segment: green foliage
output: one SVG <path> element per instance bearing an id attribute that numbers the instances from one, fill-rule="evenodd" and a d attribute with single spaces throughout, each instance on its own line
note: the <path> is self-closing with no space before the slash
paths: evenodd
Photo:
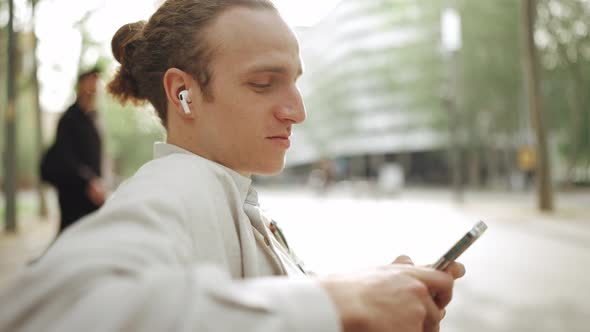
<path id="1" fill-rule="evenodd" d="M 33 184 L 33 180 L 38 171 L 37 160 L 37 156 L 35 148 L 35 134 L 36 130 L 34 124 L 35 111 L 33 101 L 34 101 L 32 92 L 30 88 L 25 90 L 21 89 L 18 96 L 17 107 L 17 155 L 18 181 L 19 185 L 30 188 Z"/>
<path id="2" fill-rule="evenodd" d="M 106 133 L 106 148 L 108 156 L 112 159 L 113 170 L 118 179 L 125 179 L 131 175 L 144 163 L 152 158 L 153 154 L 153 145 L 155 141 L 162 141 L 164 138 L 164 131 L 157 116 L 147 107 L 133 107 L 129 106 L 123 107 L 111 98 L 104 96 L 100 103 L 100 108 L 104 117 Z"/>
<path id="3" fill-rule="evenodd" d="M 29 196 L 23 197 L 19 196 L 17 200 L 17 204 L 16 209 L 19 220 L 22 218 L 29 219 L 35 217 L 38 210 L 38 203 L 36 199 L 33 199 Z M 5 215 L 5 200 L 0 200 L 0 229 L 4 227 L 4 224 L 6 220 Z"/>
<path id="4" fill-rule="evenodd" d="M 460 56 L 461 66 L 461 108 L 462 123 L 468 132 L 468 143 L 478 145 L 494 145 L 494 139 L 498 136 L 515 137 L 523 127 L 523 119 L 527 114 L 521 106 L 520 99 L 523 94 L 522 72 L 520 60 L 519 1 L 473 1 L 463 0 L 460 5 L 463 45 Z"/>
<path id="5" fill-rule="evenodd" d="M 6 88 L 7 80 L 7 75 L 6 71 L 7 67 L 7 30 L 4 26 L 0 26 L 0 126 L 1 130 L 0 139 L 0 151 L 4 151 L 4 116 L 7 105 L 6 97 L 7 87 Z M 3 171 L 3 161 L 0 166 L 0 171 L 4 172 Z M 0 2 L 0 14 L 3 10 L 2 5 Z"/>
<path id="6" fill-rule="evenodd" d="M 33 180 L 32 177 L 36 169 L 34 145 L 34 118 L 33 97 L 27 74 L 22 71 L 23 70 L 17 69 L 17 83 L 16 116 L 17 134 L 16 139 L 18 179 L 17 184 L 25 186 L 30 186 Z M 0 30 L 0 58 L 2 61 L 0 68 L 0 151 L 5 151 L 5 138 L 4 118 L 7 107 L 7 61 L 7 29 L 3 26 Z M 2 159 L 0 166 L 0 180 L 4 175 L 4 160 Z M 23 49 L 16 49 L 20 53 L 17 57 L 22 58 Z M 23 35 L 21 34 L 18 38 L 22 39 Z"/>
<path id="7" fill-rule="evenodd" d="M 545 70 L 544 74 L 543 89 L 548 111 L 548 122 L 554 131 L 560 133 L 560 147 L 568 162 L 570 172 L 577 167 L 587 167 L 590 163 L 590 96 L 587 92 L 590 88 L 590 4 L 582 1 L 565 1 L 543 0 L 538 4 L 537 40 L 542 51 L 542 62 Z"/>

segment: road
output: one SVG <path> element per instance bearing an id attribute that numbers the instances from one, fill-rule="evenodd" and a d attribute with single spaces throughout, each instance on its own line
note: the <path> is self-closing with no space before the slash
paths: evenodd
<path id="1" fill-rule="evenodd" d="M 322 274 L 355 270 L 391 262 L 398 255 L 407 254 L 418 264 L 431 264 L 469 229 L 478 220 L 485 220 L 490 229 L 459 259 L 466 265 L 467 275 L 456 283 L 454 296 L 441 330 L 447 332 L 490 332 L 494 331 L 543 332 L 588 332 L 590 312 L 590 233 L 590 195 L 562 195 L 561 210 L 552 216 L 535 213 L 534 200 L 530 195 L 501 193 L 497 194 L 474 193 L 466 195 L 467 202 L 462 205 L 452 204 L 450 195 L 429 191 L 411 191 L 395 197 L 376 197 L 370 194 L 354 194 L 350 191 L 337 189 L 320 196 L 304 190 L 291 191 L 267 189 L 260 192 L 261 204 L 283 229 L 291 245 L 310 269 Z"/>

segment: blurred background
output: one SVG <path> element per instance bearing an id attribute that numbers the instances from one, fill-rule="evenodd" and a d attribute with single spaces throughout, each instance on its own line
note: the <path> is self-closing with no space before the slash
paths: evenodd
<path id="1" fill-rule="evenodd" d="M 459 283 L 443 331 L 587 331 L 590 237 L 590 0 L 427 0 L 281 0 L 276 5 L 298 35 L 305 72 L 300 81 L 309 119 L 296 129 L 285 171 L 280 176 L 255 178 L 264 207 L 277 219 L 301 258 L 317 273 L 330 273 L 389 263 L 399 254 L 409 254 L 419 265 L 433 262 L 480 218 L 491 228 L 463 257 L 469 274 Z M 152 157 L 152 143 L 166 139 L 164 131 L 150 107 L 119 106 L 103 90 L 117 67 L 109 48 L 114 32 L 125 23 L 149 18 L 161 0 L 0 0 L 0 135 L 2 199 L 0 203 L 0 285 L 21 268 L 24 262 L 42 252 L 54 236 L 58 216 L 55 192 L 38 182 L 39 157 L 53 141 L 58 117 L 75 100 L 74 87 L 77 74 L 98 64 L 104 69 L 99 109 L 103 118 L 109 186 L 113 190 Z"/>

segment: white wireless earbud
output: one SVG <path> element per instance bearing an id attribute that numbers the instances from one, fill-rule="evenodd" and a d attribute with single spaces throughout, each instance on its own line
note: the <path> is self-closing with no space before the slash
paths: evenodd
<path id="1" fill-rule="evenodd" d="M 189 92 L 186 90 L 182 90 L 179 94 L 179 99 L 181 103 L 183 109 L 186 115 L 191 113 L 191 111 L 188 104 L 189 104 Z"/>

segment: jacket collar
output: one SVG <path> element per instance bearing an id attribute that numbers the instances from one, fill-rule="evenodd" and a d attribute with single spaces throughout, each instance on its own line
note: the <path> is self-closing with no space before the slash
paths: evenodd
<path id="1" fill-rule="evenodd" d="M 238 189 L 242 203 L 245 203 L 247 196 L 249 201 L 251 200 L 252 191 L 255 195 L 255 191 L 250 190 L 252 179 L 244 176 L 227 167 L 186 150 L 175 145 L 162 142 L 158 142 L 154 144 L 154 159 L 162 158 L 163 157 L 174 154 L 186 154 L 192 156 L 201 162 L 206 164 L 210 167 L 219 169 L 225 172 L 232 178 Z M 257 195 L 256 197 L 256 203 L 257 201 Z"/>

